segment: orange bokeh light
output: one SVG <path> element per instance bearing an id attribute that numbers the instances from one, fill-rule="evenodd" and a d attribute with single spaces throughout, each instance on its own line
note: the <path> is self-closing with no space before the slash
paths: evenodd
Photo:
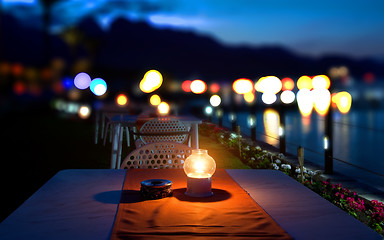
<path id="1" fill-rule="evenodd" d="M 156 90 L 161 86 L 163 82 L 163 78 L 160 72 L 156 70 L 150 70 L 146 72 L 143 78 L 140 82 L 139 86 L 142 91 L 146 93 L 148 93 L 152 92 Z"/>
<path id="2" fill-rule="evenodd" d="M 235 92 L 239 94 L 243 94 L 248 93 L 253 91 L 253 82 L 249 79 L 243 78 L 241 78 L 234 81 L 232 87 Z"/>
<path id="3" fill-rule="evenodd" d="M 249 92 L 244 94 L 244 99 L 247 103 L 251 103 L 253 102 L 255 98 L 255 94 L 253 92 Z"/>
<path id="4" fill-rule="evenodd" d="M 347 92 L 343 91 L 333 95 L 332 98 L 332 102 L 335 103 L 340 112 L 344 114 L 348 113 L 351 107 L 352 101 L 352 96 Z"/>
<path id="5" fill-rule="evenodd" d="M 14 63 L 16 64 L 13 64 L 11 70 L 13 75 L 16 76 L 21 76 L 23 72 L 24 68 L 22 64 L 18 63 Z"/>
<path id="6" fill-rule="evenodd" d="M 281 80 L 282 84 L 282 89 L 283 91 L 288 90 L 293 90 L 295 86 L 295 84 L 293 80 L 291 78 L 287 77 L 285 78 L 284 78 Z"/>
<path id="7" fill-rule="evenodd" d="M 0 65 L 0 74 L 6 75 L 10 73 L 11 69 L 11 67 L 9 63 L 5 62 L 1 62 Z"/>
<path id="8" fill-rule="evenodd" d="M 116 97 L 116 101 L 118 105 L 123 106 L 127 104 L 128 100 L 127 96 L 124 94 L 120 94 Z"/>
<path id="9" fill-rule="evenodd" d="M 305 75 L 299 78 L 297 82 L 297 86 L 299 90 L 303 89 L 307 89 L 311 90 L 313 88 L 312 85 L 312 80 L 309 76 L 305 76 Z"/>
<path id="10" fill-rule="evenodd" d="M 155 94 L 150 97 L 150 101 L 151 105 L 156 106 L 157 106 L 161 103 L 161 99 L 159 95 Z"/>

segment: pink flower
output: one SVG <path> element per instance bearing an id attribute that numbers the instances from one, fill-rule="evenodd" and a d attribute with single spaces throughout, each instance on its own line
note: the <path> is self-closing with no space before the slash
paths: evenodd
<path id="1" fill-rule="evenodd" d="M 346 200 L 350 208 L 361 211 L 364 211 L 365 209 L 364 201 L 358 198 L 356 202 L 355 199 L 350 197 L 349 196 Z"/>

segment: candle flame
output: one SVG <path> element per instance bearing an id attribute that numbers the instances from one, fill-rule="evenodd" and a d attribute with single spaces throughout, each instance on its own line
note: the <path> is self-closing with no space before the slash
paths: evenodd
<path id="1" fill-rule="evenodd" d="M 196 161 L 194 164 L 194 168 L 196 173 L 204 173 L 205 165 L 203 161 Z"/>

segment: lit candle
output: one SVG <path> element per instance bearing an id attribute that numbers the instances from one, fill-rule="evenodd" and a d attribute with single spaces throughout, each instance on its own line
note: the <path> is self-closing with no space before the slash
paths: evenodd
<path id="1" fill-rule="evenodd" d="M 203 149 L 194 149 L 189 157 L 185 160 L 184 165 L 184 170 L 187 176 L 187 190 L 185 194 L 189 196 L 196 197 L 206 197 L 214 195 L 211 189 L 211 178 L 214 173 L 216 169 L 216 164 L 213 158 L 208 155 L 208 151 Z"/>

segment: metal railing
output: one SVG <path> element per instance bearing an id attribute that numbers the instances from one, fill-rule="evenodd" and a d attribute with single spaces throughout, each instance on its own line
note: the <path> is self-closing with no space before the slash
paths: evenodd
<path id="1" fill-rule="evenodd" d="M 384 177 L 384 174 L 380 173 L 358 165 L 352 163 L 342 159 L 336 157 L 332 157 L 332 159 L 346 165 L 351 166 L 355 168 L 380 177 Z M 375 133 L 380 132 L 384 132 L 384 129 L 376 129 L 371 127 L 361 126 L 354 124 L 338 121 L 332 121 L 332 125 L 342 125 L 347 126 L 351 128 L 358 128 L 370 131 L 374 131 Z M 303 147 L 307 151 L 320 156 L 324 156 L 324 152 L 313 149 L 306 146 L 303 146 L 294 142 L 286 141 L 286 144 L 293 146 L 299 147 Z M 277 144 L 273 147 L 279 148 L 280 137 L 276 136 L 270 135 L 264 132 L 256 131 L 256 136 L 264 136 L 272 139 L 277 140 Z M 252 128 L 246 125 L 241 125 L 241 133 L 249 137 Z M 232 122 L 223 117 L 222 121 L 223 127 L 231 128 Z M 311 120 L 322 121 L 324 122 L 324 119 L 319 117 L 300 117 L 301 118 L 311 118 Z M 218 123 L 218 117 L 213 117 L 212 119 L 214 123 Z M 294 116 L 289 116 L 292 117 Z"/>

